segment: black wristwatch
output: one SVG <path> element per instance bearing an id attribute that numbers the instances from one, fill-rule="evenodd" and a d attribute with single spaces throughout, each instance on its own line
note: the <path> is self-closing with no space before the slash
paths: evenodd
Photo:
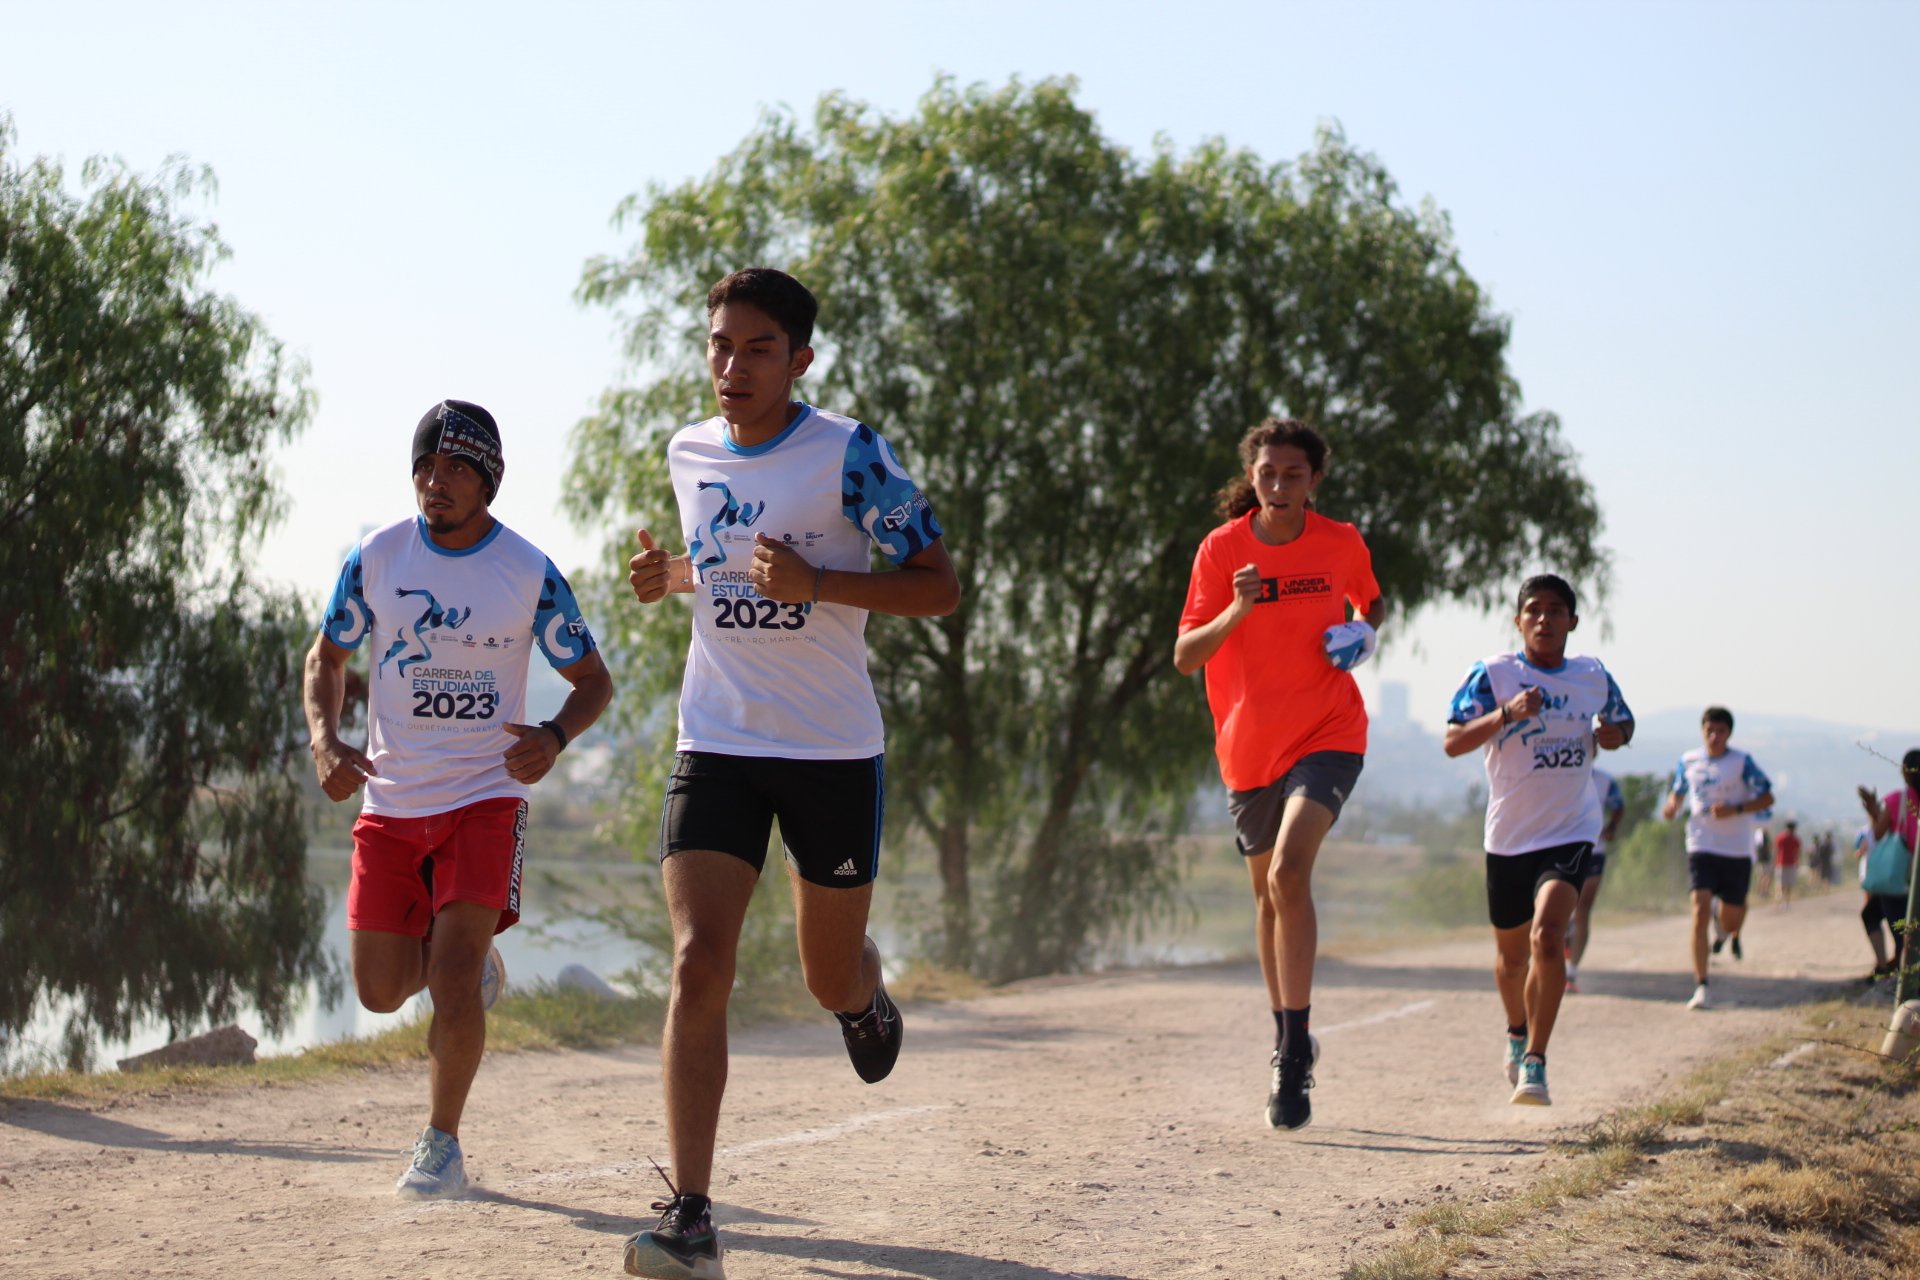
<path id="1" fill-rule="evenodd" d="M 568 735 L 562 726 L 554 720 L 544 720 L 539 722 L 540 727 L 550 730 L 558 739 L 560 751 L 564 751 L 568 745 L 569 739 Z"/>

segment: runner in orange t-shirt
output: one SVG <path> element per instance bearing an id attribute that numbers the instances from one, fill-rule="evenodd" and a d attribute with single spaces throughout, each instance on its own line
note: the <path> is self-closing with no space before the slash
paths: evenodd
<path id="1" fill-rule="evenodd" d="M 1353 526 L 1324 518 L 1311 509 L 1313 493 L 1325 476 L 1328 446 L 1317 432 L 1296 420 L 1268 419 L 1243 436 L 1238 450 L 1246 471 L 1219 494 L 1224 524 L 1204 538 L 1195 560 L 1173 660 L 1183 675 L 1205 668 L 1207 696 L 1216 727 L 1216 749 L 1240 848 L 1249 868 L 1256 904 L 1256 944 L 1278 1033 L 1266 1119 L 1273 1128 L 1295 1130 L 1310 1123 L 1312 1074 L 1318 1046 L 1307 1030 L 1318 927 L 1310 890 L 1313 861 L 1361 772 L 1368 728 L 1364 704 L 1350 671 L 1371 656 L 1384 607 L 1365 543 Z"/>

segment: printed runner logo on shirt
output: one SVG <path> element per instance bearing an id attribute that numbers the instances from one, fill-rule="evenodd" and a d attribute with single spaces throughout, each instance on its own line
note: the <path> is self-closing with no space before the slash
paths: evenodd
<path id="1" fill-rule="evenodd" d="M 410 665 L 416 666 L 432 659 L 432 650 L 428 642 L 429 632 L 443 626 L 457 628 L 472 617 L 473 609 L 442 606 L 427 589 L 395 588 L 396 597 L 419 596 L 425 599 L 426 607 L 414 621 L 401 627 L 397 638 L 380 661 L 379 668 L 384 671 L 388 661 L 398 656 L 397 673 L 405 676 Z"/>
<path id="2" fill-rule="evenodd" d="M 1300 601 L 1318 601 L 1330 598 L 1334 594 L 1333 576 L 1326 572 L 1315 572 L 1290 575 L 1285 577 L 1264 577 L 1260 579 L 1261 589 L 1255 603 L 1288 603 Z"/>
<path id="3" fill-rule="evenodd" d="M 702 555 L 709 544 L 697 535 L 690 541 L 689 556 L 696 569 L 702 570 L 724 564 L 729 559 L 723 543 L 723 531 L 732 527 L 749 528 L 765 513 L 766 504 L 763 500 L 757 508 L 751 501 L 743 504 L 736 500 L 724 482 L 701 480 L 695 483 L 699 491 L 716 490 L 721 500 L 720 510 L 707 522 L 707 531 L 712 539 L 711 550 Z"/>

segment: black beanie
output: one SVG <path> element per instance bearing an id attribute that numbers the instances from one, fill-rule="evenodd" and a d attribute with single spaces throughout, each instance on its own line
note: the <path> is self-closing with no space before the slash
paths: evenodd
<path id="1" fill-rule="evenodd" d="M 467 458 L 479 466 L 487 482 L 489 504 L 493 501 L 503 476 L 504 464 L 497 424 L 489 412 L 476 404 L 462 400 L 448 399 L 441 402 L 425 414 L 417 426 L 413 441 L 412 462 L 416 466 L 422 457 L 436 453 Z"/>

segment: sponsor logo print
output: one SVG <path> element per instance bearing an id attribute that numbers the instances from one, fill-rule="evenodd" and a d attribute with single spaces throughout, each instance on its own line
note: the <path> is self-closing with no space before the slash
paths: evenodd
<path id="1" fill-rule="evenodd" d="M 1256 603 L 1290 602 L 1300 600 L 1323 600 L 1333 597 L 1334 589 L 1332 574 L 1324 572 L 1310 572 L 1278 577 L 1264 577 L 1260 579 L 1261 587 Z"/>
<path id="2" fill-rule="evenodd" d="M 857 868 L 850 857 L 834 870 L 833 874 L 837 876 L 853 876 L 858 874 Z"/>

